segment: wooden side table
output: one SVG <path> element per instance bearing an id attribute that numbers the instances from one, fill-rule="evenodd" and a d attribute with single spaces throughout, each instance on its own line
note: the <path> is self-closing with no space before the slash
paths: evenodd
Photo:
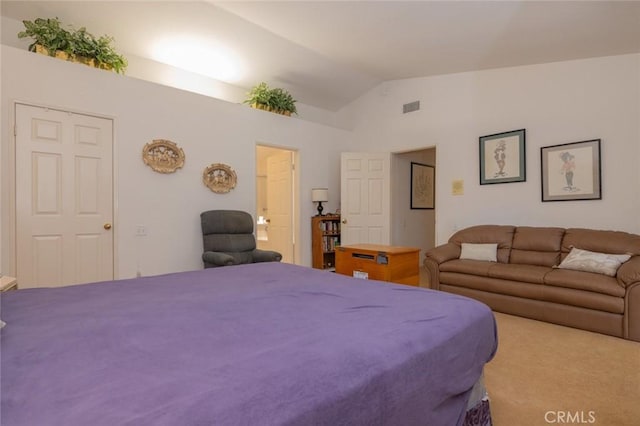
<path id="1" fill-rule="evenodd" d="M 369 244 L 359 244 L 357 245 L 343 246 L 336 248 L 336 272 L 345 275 L 417 286 L 419 285 L 419 248 Z"/>
<path id="2" fill-rule="evenodd" d="M 13 290 L 17 290 L 18 288 L 17 279 L 13 277 L 7 276 L 1 276 L 0 279 L 0 292 L 3 292 Z"/>

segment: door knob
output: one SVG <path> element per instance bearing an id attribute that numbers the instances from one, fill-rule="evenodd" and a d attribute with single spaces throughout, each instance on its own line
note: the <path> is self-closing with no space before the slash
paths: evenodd
<path id="1" fill-rule="evenodd" d="M 347 219 L 343 219 L 342 222 L 343 224 L 347 224 Z"/>
<path id="2" fill-rule="evenodd" d="M 265 221 L 266 223 L 270 223 L 270 219 L 266 219 Z"/>
<path id="3" fill-rule="evenodd" d="M 112 226 L 111 223 L 105 223 L 103 226 L 105 230 L 107 230 L 111 229 Z"/>

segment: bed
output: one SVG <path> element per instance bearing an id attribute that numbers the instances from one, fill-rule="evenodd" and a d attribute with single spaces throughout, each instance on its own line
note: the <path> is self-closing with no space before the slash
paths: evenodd
<path id="1" fill-rule="evenodd" d="M 483 367 L 497 350 L 494 316 L 487 306 L 462 296 L 395 284 L 361 280 L 304 267 L 279 263 L 260 263 L 58 288 L 25 289 L 2 294 L 0 316 L 7 324 L 1 331 L 1 424 L 5 426 L 166 425 L 192 426 L 197 425 L 438 425 L 487 424 L 488 403 L 481 382 Z"/>

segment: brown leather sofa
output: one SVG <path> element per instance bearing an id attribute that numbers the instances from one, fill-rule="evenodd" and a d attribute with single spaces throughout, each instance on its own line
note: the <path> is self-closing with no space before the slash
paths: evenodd
<path id="1" fill-rule="evenodd" d="M 616 231 L 492 225 L 480 225 L 461 230 L 452 235 L 448 243 L 427 251 L 424 263 L 429 273 L 430 287 L 470 297 L 483 302 L 496 311 L 620 337 L 640 342 L 640 235 Z M 631 254 L 631 258 L 619 267 L 615 277 L 595 273 L 555 268 L 567 255 L 572 247 L 608 254 Z M 497 242 L 497 262 L 460 259 L 461 243 L 485 244 Z"/>

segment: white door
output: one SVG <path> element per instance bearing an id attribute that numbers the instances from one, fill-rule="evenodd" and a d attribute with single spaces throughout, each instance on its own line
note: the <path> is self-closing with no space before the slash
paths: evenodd
<path id="1" fill-rule="evenodd" d="M 341 245 L 348 245 L 361 243 L 384 244 L 390 244 L 390 153 L 343 153 L 341 157 Z"/>
<path id="2" fill-rule="evenodd" d="M 294 263 L 293 218 L 292 214 L 293 174 L 293 151 L 282 150 L 278 153 L 267 158 L 267 217 L 267 233 L 271 249 L 280 252 L 283 257 L 281 262 Z"/>
<path id="3" fill-rule="evenodd" d="M 112 120 L 57 110 L 20 104 L 16 104 L 16 232 L 17 276 L 20 288 L 59 286 L 113 279 L 113 203 L 112 164 L 113 124 Z"/>

